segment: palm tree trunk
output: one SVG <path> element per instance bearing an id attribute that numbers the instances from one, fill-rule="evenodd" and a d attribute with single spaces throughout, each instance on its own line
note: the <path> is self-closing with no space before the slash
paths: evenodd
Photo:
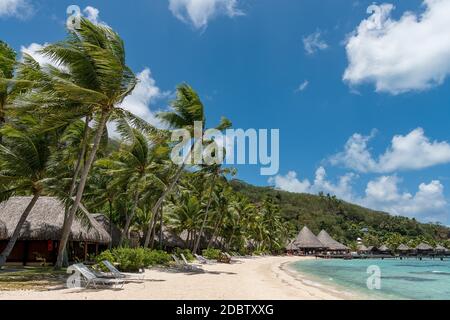
<path id="1" fill-rule="evenodd" d="M 69 191 L 69 197 L 72 198 L 76 189 L 77 184 L 77 180 L 81 170 L 82 164 L 82 162 L 85 157 L 88 142 L 87 142 L 89 126 L 90 119 L 90 115 L 86 116 L 85 125 L 83 136 L 83 142 L 82 147 L 79 153 L 76 164 L 74 173 Z M 66 220 L 70 209 L 70 207 L 66 207 L 65 209 L 64 220 Z"/>
<path id="2" fill-rule="evenodd" d="M 127 216 L 127 217 L 124 229 L 121 235 L 121 237 L 119 243 L 119 247 L 121 247 L 125 238 L 129 239 L 130 238 L 129 231 L 131 224 L 133 218 L 134 218 L 136 211 L 139 199 L 139 192 L 136 192 L 133 204 L 132 210 L 129 216 Z"/>
<path id="3" fill-rule="evenodd" d="M 163 248 L 163 230 L 163 206 L 161 206 L 160 213 L 160 227 L 159 244 L 159 249 L 162 250 Z"/>
<path id="4" fill-rule="evenodd" d="M 212 196 L 214 189 L 217 175 L 214 175 L 211 185 L 211 189 L 210 189 L 208 201 L 207 206 L 205 212 L 204 218 L 200 229 L 199 234 L 194 246 L 193 251 L 194 255 L 198 251 L 200 243 L 204 228 L 205 228 L 208 216 L 209 211 L 212 201 Z"/>
<path id="5" fill-rule="evenodd" d="M 166 197 L 171 193 L 178 181 L 185 167 L 186 161 L 190 158 L 195 146 L 195 142 L 191 147 L 189 152 L 182 164 L 178 169 L 172 181 L 169 186 L 162 194 L 153 207 L 151 212 L 153 213 L 151 220 L 149 223 L 149 228 L 153 223 L 153 219 L 155 219 L 156 214 L 155 214 L 163 203 Z M 146 243 L 148 247 L 149 240 L 148 242 L 146 238 Z"/>
<path id="6" fill-rule="evenodd" d="M 6 247 L 3 251 L 0 256 L 0 267 L 1 267 L 5 264 L 7 259 L 12 251 L 17 240 L 20 234 L 20 232 L 29 214 L 36 203 L 40 195 L 40 192 L 36 192 L 38 193 L 35 193 L 32 199 L 21 216 L 11 237 Z"/>
<path id="7" fill-rule="evenodd" d="M 153 213 L 149 224 L 148 225 L 145 239 L 144 244 L 144 248 L 148 248 L 150 244 L 154 227 L 155 223 L 156 225 L 156 220 L 158 213 L 157 211 L 155 214 Z"/>
<path id="8" fill-rule="evenodd" d="M 113 245 L 113 226 L 112 217 L 113 213 L 112 206 L 112 201 L 110 200 L 108 200 L 109 206 L 109 221 L 110 227 L 109 225 L 109 230 L 111 238 L 111 241 L 109 245 L 109 249 L 111 250 Z"/>
<path id="9" fill-rule="evenodd" d="M 222 223 L 223 219 L 225 215 L 224 212 L 222 212 L 219 219 L 216 224 L 212 235 L 208 243 L 208 249 L 210 248 L 214 239 L 217 238 L 217 234 L 219 227 Z"/>
<path id="10" fill-rule="evenodd" d="M 158 222 L 155 218 L 155 223 L 153 224 L 153 228 L 152 237 L 150 241 L 150 248 L 152 248 L 153 250 L 153 246 L 155 242 L 156 232 L 156 226 Z M 162 213 L 163 207 L 162 204 L 160 208 L 159 206 L 159 212 L 158 217 L 161 217 L 160 219 L 160 221 L 162 217 Z M 162 222 L 160 225 L 160 228 L 162 228 Z"/>
<path id="11" fill-rule="evenodd" d="M 70 233 L 75 214 L 81 202 L 83 195 L 89 172 L 94 161 L 98 150 L 103 133 L 105 127 L 110 115 L 111 114 L 107 112 L 103 112 L 101 116 L 100 123 L 94 138 L 93 146 L 90 154 L 85 166 L 82 171 L 80 180 L 78 186 L 75 200 L 73 205 L 69 213 L 67 218 L 64 222 L 62 234 L 59 246 L 58 255 L 57 261 L 55 265 L 55 269 L 60 269 L 62 266 L 64 252 Z"/>

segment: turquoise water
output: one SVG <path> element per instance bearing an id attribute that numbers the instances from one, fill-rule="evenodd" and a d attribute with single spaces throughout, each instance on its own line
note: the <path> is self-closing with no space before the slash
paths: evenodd
<path id="1" fill-rule="evenodd" d="M 312 276 L 313 279 L 324 284 L 331 284 L 351 292 L 359 294 L 363 297 L 387 299 L 391 299 L 450 300 L 450 260 L 443 261 L 437 260 L 418 260 L 414 259 L 400 260 L 395 260 L 391 259 L 385 260 L 339 260 L 341 259 L 325 260 L 319 259 L 315 260 L 300 261 L 293 264 L 292 267 L 303 274 Z M 380 289 L 369 290 L 367 286 L 367 280 L 373 273 L 367 273 L 368 266 L 377 266 L 381 272 Z"/>

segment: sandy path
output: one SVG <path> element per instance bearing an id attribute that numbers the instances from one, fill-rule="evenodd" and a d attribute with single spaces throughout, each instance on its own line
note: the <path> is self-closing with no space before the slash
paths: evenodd
<path id="1" fill-rule="evenodd" d="M 290 272 L 286 264 L 308 258 L 294 257 L 266 257 L 262 258 L 238 259 L 232 264 L 216 264 L 203 266 L 205 273 L 191 274 L 152 269 L 146 271 L 144 283 L 128 283 L 120 290 L 103 289 L 103 290 L 58 289 L 46 291 L 20 291 L 0 292 L 0 300 L 9 299 L 58 300 L 72 299 L 77 300 L 90 299 L 94 300 L 113 299 L 163 300 L 167 299 L 182 300 L 189 299 L 198 300 L 202 299 L 221 300 L 235 299 L 240 300 L 287 299 L 352 299 L 357 298 L 347 293 L 312 282 L 306 277 L 295 272 Z"/>

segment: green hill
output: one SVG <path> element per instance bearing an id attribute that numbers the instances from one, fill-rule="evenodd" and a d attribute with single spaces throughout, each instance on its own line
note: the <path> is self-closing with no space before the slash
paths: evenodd
<path id="1" fill-rule="evenodd" d="M 369 209 L 340 200 L 333 196 L 327 195 L 316 195 L 292 193 L 273 189 L 272 187 L 257 187 L 239 180 L 232 180 L 230 182 L 235 191 L 243 193 L 254 202 L 258 203 L 268 196 L 276 198 L 283 217 L 291 226 L 293 236 L 302 226 L 306 225 L 317 234 L 322 229 L 326 230 L 339 241 L 350 243 L 359 237 L 363 238 L 365 243 L 376 245 L 381 242 L 409 242 L 414 244 L 421 241 L 425 241 L 432 244 L 440 242 L 446 243 L 450 236 L 450 229 L 439 224 L 421 223 L 414 219 L 398 216 L 393 216 L 386 213 Z"/>

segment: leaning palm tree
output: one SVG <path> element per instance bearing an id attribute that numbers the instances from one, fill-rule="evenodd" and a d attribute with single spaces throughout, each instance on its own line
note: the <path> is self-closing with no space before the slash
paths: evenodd
<path id="1" fill-rule="evenodd" d="M 122 39 L 109 27 L 102 25 L 96 25 L 82 17 L 80 24 L 80 29 L 70 30 L 67 40 L 46 46 L 42 52 L 58 64 L 64 66 L 64 69 L 50 68 L 49 74 L 52 84 L 49 96 L 64 97 L 65 101 L 82 104 L 88 106 L 96 125 L 93 130 L 92 147 L 81 171 L 72 206 L 65 220 L 60 243 L 57 261 L 55 265 L 57 269 L 62 266 L 64 251 L 68 240 L 71 227 L 76 212 L 81 202 L 89 173 L 96 156 L 107 122 L 112 120 L 127 119 L 135 126 L 147 130 L 151 130 L 150 126 L 143 121 L 121 107 L 121 103 L 133 90 L 137 82 L 136 77 L 125 62 L 125 49 Z"/>
<path id="2" fill-rule="evenodd" d="M 20 234 L 22 227 L 31 211 L 44 190 L 46 175 L 47 177 L 47 162 L 50 156 L 50 146 L 53 141 L 47 135 L 27 133 L 23 128 L 17 128 L 9 124 L 2 127 L 0 132 L 3 136 L 3 141 L 0 145 L 0 202 L 6 200 L 16 194 L 32 194 L 31 200 L 22 214 L 10 239 L 6 247 L 0 255 L 0 267 L 5 263 L 13 248 Z"/>
<path id="3" fill-rule="evenodd" d="M 177 97 L 171 104 L 172 111 L 166 112 L 161 112 L 156 116 L 160 119 L 172 129 L 183 129 L 188 131 L 191 137 L 194 137 L 195 123 L 202 123 L 202 129 L 201 136 L 204 136 L 206 120 L 204 110 L 204 106 L 198 94 L 188 84 L 183 84 L 177 87 Z M 195 141 L 192 144 L 189 152 L 185 159 L 179 167 L 170 183 L 163 192 L 153 207 L 152 212 L 156 213 L 159 209 L 166 197 L 172 192 L 181 176 L 186 164 L 188 163 L 195 148 L 202 144 L 202 141 Z M 215 128 L 218 130 L 224 130 L 231 126 L 231 122 L 226 118 L 223 117 L 220 124 Z M 149 223 L 153 224 L 153 220 Z"/>

